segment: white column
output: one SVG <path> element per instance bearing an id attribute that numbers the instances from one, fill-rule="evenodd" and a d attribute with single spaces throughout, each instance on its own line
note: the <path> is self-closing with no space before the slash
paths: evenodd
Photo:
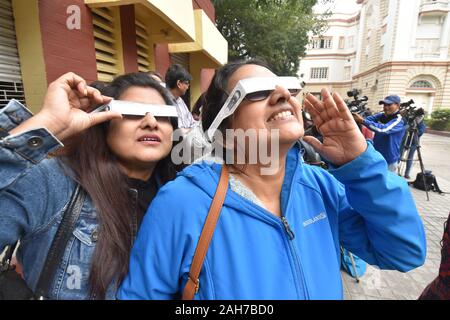
<path id="1" fill-rule="evenodd" d="M 356 49 L 356 54 L 353 73 L 354 74 L 360 73 L 361 55 L 362 50 L 363 52 L 362 46 L 364 39 L 364 31 L 366 20 L 365 22 L 366 12 L 366 4 L 363 4 L 360 13 L 359 27 L 358 32 L 355 36 L 354 41 L 354 45 Z"/>
<path id="2" fill-rule="evenodd" d="M 412 20 L 410 37 L 410 42 L 411 50 L 409 50 L 409 54 L 410 54 L 409 58 L 411 59 L 415 59 L 415 55 L 417 50 L 416 43 L 417 33 L 417 29 L 419 21 L 419 14 L 420 6 L 422 1 L 418 0 L 416 0 L 413 7 L 412 12 L 413 17 Z"/>
<path id="3" fill-rule="evenodd" d="M 447 59 L 448 54 L 450 30 L 450 12 L 448 12 L 446 16 L 445 21 L 441 30 L 440 52 L 441 53 L 440 55 L 441 59 Z"/>

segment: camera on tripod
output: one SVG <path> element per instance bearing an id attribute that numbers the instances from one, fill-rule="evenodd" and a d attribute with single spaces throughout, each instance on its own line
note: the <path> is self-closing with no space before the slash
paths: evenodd
<path id="1" fill-rule="evenodd" d="M 348 98 L 349 97 L 354 97 L 355 100 L 357 100 L 359 95 L 360 95 L 360 91 L 357 89 L 351 89 L 353 90 L 347 91 Z"/>
<path id="2" fill-rule="evenodd" d="M 371 112 L 367 107 L 368 96 L 363 96 L 362 98 L 358 98 L 361 92 L 357 89 L 351 89 L 353 90 L 347 92 L 347 96 L 349 97 L 353 97 L 355 99 L 352 101 L 346 101 L 347 106 L 352 113 L 358 114 L 364 118 L 371 115 Z"/>
<path id="3" fill-rule="evenodd" d="M 415 120 L 425 115 L 424 109 L 422 107 L 418 108 L 419 107 L 414 106 L 414 100 L 412 99 L 408 101 L 400 104 L 400 112 L 404 118 L 405 119 L 407 120 L 408 124 L 412 124 L 417 122 Z"/>

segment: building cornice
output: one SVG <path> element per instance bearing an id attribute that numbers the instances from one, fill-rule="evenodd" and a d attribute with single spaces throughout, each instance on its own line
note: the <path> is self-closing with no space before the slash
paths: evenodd
<path id="1" fill-rule="evenodd" d="M 392 67 L 427 67 L 431 66 L 438 67 L 450 67 L 450 61 L 396 61 L 394 62 L 387 62 L 380 65 L 372 68 L 366 71 L 360 73 L 353 76 L 353 80 L 367 75 L 380 70 Z M 403 70 L 394 70 L 397 71 L 405 71 Z"/>
<path id="2" fill-rule="evenodd" d="M 345 23 L 355 23 L 359 21 L 360 19 L 360 12 L 358 12 L 358 14 L 352 17 L 347 19 L 339 18 L 331 18 L 327 19 L 327 22 L 330 23 L 340 22 Z"/>
<path id="3" fill-rule="evenodd" d="M 318 58 L 335 58 L 333 57 L 340 58 L 345 58 L 352 57 L 356 56 L 356 51 L 349 53 L 335 53 L 317 54 L 308 54 L 302 59 L 305 60 L 312 60 Z"/>
<path id="4" fill-rule="evenodd" d="M 327 22 L 329 27 L 348 28 L 354 28 L 358 26 L 359 24 L 360 23 L 356 22 L 342 24 L 342 21 L 334 21 L 332 22 Z"/>
<path id="5" fill-rule="evenodd" d="M 354 82 L 350 80 L 349 81 L 345 81 L 337 82 L 338 81 L 332 82 L 304 82 L 306 83 L 305 86 L 309 86 L 318 85 L 322 86 L 327 85 L 337 86 L 341 85 L 342 86 L 350 85 Z"/>

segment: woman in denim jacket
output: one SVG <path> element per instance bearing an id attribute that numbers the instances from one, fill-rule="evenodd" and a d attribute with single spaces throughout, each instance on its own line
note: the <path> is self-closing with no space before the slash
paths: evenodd
<path id="1" fill-rule="evenodd" d="M 103 91 L 104 97 L 97 89 L 87 86 L 83 79 L 71 72 L 59 78 L 49 86 L 41 111 L 34 116 L 21 104 L 13 100 L 0 112 L 0 250 L 20 239 L 21 244 L 17 254 L 18 261 L 22 264 L 24 277 L 29 287 L 35 289 L 49 249 L 61 221 L 62 215 L 77 184 L 81 185 L 87 194 L 72 235 L 68 243 L 47 297 L 51 299 L 114 299 L 117 288 L 127 271 L 130 250 L 142 217 L 161 184 L 175 177 L 176 171 L 170 160 L 170 152 L 172 148 L 172 133 L 177 127 L 177 118 L 156 118 L 149 113 L 142 117 L 137 116 L 129 117 L 113 111 L 90 113 L 94 105 L 110 102 L 109 96 L 120 100 L 163 105 L 172 103 L 166 89 L 146 74 L 128 74 L 117 78 Z M 67 145 L 57 157 L 48 159 L 47 155 L 62 146 L 61 140 Z"/>

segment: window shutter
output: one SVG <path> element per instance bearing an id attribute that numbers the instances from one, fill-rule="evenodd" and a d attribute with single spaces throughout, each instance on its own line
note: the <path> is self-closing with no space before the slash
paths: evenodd
<path id="1" fill-rule="evenodd" d="M 94 31 L 95 45 L 97 65 L 98 80 L 105 82 L 111 82 L 114 78 L 122 72 L 120 65 L 121 53 L 120 54 L 121 46 L 117 35 L 120 31 L 120 22 L 117 8 L 109 8 L 103 7 L 101 8 L 92 8 Z"/>
<path id="2" fill-rule="evenodd" d="M 151 62 L 150 64 L 151 59 L 149 43 L 149 35 L 146 26 L 142 23 L 136 19 L 136 35 L 137 43 L 138 65 L 138 70 L 141 72 L 146 72 L 151 71 Z"/>
<path id="3" fill-rule="evenodd" d="M 19 56 L 18 54 L 15 27 L 11 0 L 0 0 L 0 108 L 5 106 L 10 99 L 16 99 L 23 103 L 25 103 L 21 73 Z"/>
<path id="4" fill-rule="evenodd" d="M 179 64 L 182 66 L 189 72 L 189 54 L 187 53 L 176 53 L 174 54 L 170 54 L 171 65 L 172 64 Z"/>

